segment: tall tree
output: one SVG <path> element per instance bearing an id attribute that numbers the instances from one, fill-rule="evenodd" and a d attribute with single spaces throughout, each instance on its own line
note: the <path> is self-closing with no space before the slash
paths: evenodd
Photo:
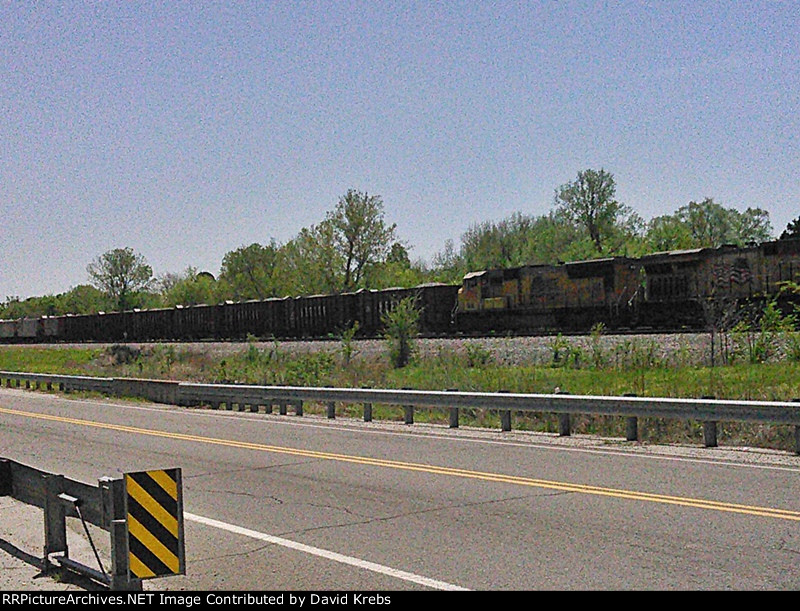
<path id="1" fill-rule="evenodd" d="M 183 274 L 169 274 L 162 277 L 162 297 L 164 304 L 169 307 L 180 305 L 212 304 L 216 302 L 216 281 L 213 275 L 207 272 L 198 272 L 196 268 L 188 267 Z"/>
<path id="2" fill-rule="evenodd" d="M 298 235 L 281 249 L 280 258 L 282 272 L 276 280 L 281 295 L 321 294 L 340 292 L 342 285 L 342 276 L 343 260 L 335 245 L 335 229 L 327 219 L 316 225 L 301 229 Z"/>
<path id="3" fill-rule="evenodd" d="M 674 215 L 663 215 L 651 219 L 647 226 L 645 237 L 646 250 L 650 252 L 660 252 L 692 248 L 694 245 L 694 241 L 687 225 Z"/>
<path id="4" fill-rule="evenodd" d="M 252 299 L 264 299 L 275 296 L 274 276 L 278 259 L 279 245 L 272 239 L 269 244 L 265 245 L 254 243 L 226 253 L 223 258 L 219 280 L 221 284 L 227 288 L 230 297 L 237 301 Z"/>
<path id="5" fill-rule="evenodd" d="M 134 252 L 132 248 L 127 247 L 114 249 L 106 252 L 87 265 L 87 271 L 91 284 L 101 291 L 106 294 L 114 308 L 121 311 L 134 307 L 138 301 L 136 293 L 148 289 L 153 276 L 153 270 L 142 255 Z"/>
<path id="6" fill-rule="evenodd" d="M 388 225 L 384 220 L 383 202 L 380 196 L 365 193 L 350 189 L 339 201 L 334 211 L 328 214 L 326 218 L 333 230 L 334 244 L 344 262 L 342 290 L 349 291 L 360 287 L 367 266 L 379 263 L 385 260 L 391 246 L 396 240 L 396 224 Z"/>
<path id="7" fill-rule="evenodd" d="M 678 222 L 682 223 L 691 236 L 693 247 L 707 247 L 714 248 L 727 244 L 732 244 L 742 246 L 750 242 L 762 242 L 770 239 L 772 229 L 767 211 L 756 208 L 748 208 L 744 213 L 732 208 L 726 208 L 707 197 L 700 202 L 691 201 L 677 210 L 675 216 Z"/>
<path id="8" fill-rule="evenodd" d="M 631 209 L 615 200 L 616 187 L 613 175 L 602 169 L 598 171 L 589 169 L 579 172 L 575 181 L 563 185 L 556 190 L 555 200 L 556 212 L 587 231 L 597 253 L 604 252 L 605 242 L 632 213 Z"/>
<path id="9" fill-rule="evenodd" d="M 61 309 L 63 314 L 90 314 L 105 310 L 109 307 L 108 298 L 104 292 L 93 286 L 84 284 L 73 287 L 59 297 L 62 304 Z"/>
<path id="10" fill-rule="evenodd" d="M 780 239 L 785 239 L 800 238 L 800 216 L 787 224 L 787 226 L 783 233 L 781 234 Z"/>
<path id="11" fill-rule="evenodd" d="M 732 222 L 737 241 L 736 243 L 742 245 L 754 242 L 761 243 L 772 239 L 772 226 L 769 217 L 769 213 L 765 210 L 758 208 L 752 208 L 748 207 L 744 212 L 739 212 L 734 209 L 729 209 L 733 217 Z"/>

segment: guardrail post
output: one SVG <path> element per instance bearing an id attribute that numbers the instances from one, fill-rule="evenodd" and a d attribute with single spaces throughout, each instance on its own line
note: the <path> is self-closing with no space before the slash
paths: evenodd
<path id="1" fill-rule="evenodd" d="M 800 455 L 800 425 L 795 425 L 794 437 L 795 439 L 795 453 Z M 800 398 L 794 398 L 791 402 L 800 402 Z"/>
<path id="2" fill-rule="evenodd" d="M 403 405 L 404 413 L 404 424 L 414 424 L 414 409 L 413 405 Z M 410 388 L 404 387 L 403 390 L 413 390 Z"/>
<path id="3" fill-rule="evenodd" d="M 103 492 L 104 511 L 109 524 L 111 543 L 112 566 L 109 586 L 111 590 L 142 591 L 142 580 L 130 577 L 130 557 L 128 543 L 128 535 L 127 518 L 125 514 L 125 487 L 123 479 L 103 478 L 99 480 L 99 485 Z"/>
<path id="4" fill-rule="evenodd" d="M 282 415 L 287 415 L 287 405 L 286 401 L 281 401 L 279 405 L 279 414 Z"/>
<path id="5" fill-rule="evenodd" d="M 500 412 L 501 427 L 501 431 L 506 432 L 511 430 L 511 409 L 501 409 Z M 509 393 L 509 390 L 499 390 L 498 393 Z"/>
<path id="6" fill-rule="evenodd" d="M 703 421 L 703 429 L 704 443 L 705 447 L 717 447 L 718 444 L 717 439 L 717 421 Z M 703 399 L 715 399 L 715 396 L 711 395 L 706 395 L 701 397 Z"/>
<path id="7" fill-rule="evenodd" d="M 13 484 L 11 462 L 7 459 L 0 459 L 0 496 L 10 496 L 13 492 Z"/>
<path id="8" fill-rule="evenodd" d="M 630 416 L 626 418 L 626 441 L 639 441 L 638 426 L 638 418 L 635 416 Z M 638 396 L 634 393 L 627 393 L 622 396 L 629 397 L 635 397 Z"/>
<path id="9" fill-rule="evenodd" d="M 364 422 L 371 422 L 373 418 L 373 407 L 371 402 L 364 402 L 363 405 L 363 416 Z M 368 389 L 371 387 L 366 386 L 362 386 L 363 389 Z"/>
<path id="10" fill-rule="evenodd" d="M 66 527 L 66 511 L 58 496 L 63 490 L 64 475 L 44 475 L 44 482 L 45 495 L 44 502 L 44 546 L 43 569 L 46 574 L 56 567 L 50 562 L 50 554 L 61 552 L 66 557 L 68 553 Z"/>
<path id="11" fill-rule="evenodd" d="M 449 410 L 449 428 L 459 428 L 459 407 L 450 407 Z M 446 390 L 449 392 L 456 392 L 459 390 L 456 388 L 451 388 Z"/>
<path id="12" fill-rule="evenodd" d="M 303 416 L 303 400 L 299 400 L 295 401 L 295 415 L 301 417 Z"/>
<path id="13" fill-rule="evenodd" d="M 335 419 L 335 400 L 327 402 L 326 414 L 328 419 Z M 332 388 L 332 385 L 326 385 L 325 388 Z"/>
<path id="14" fill-rule="evenodd" d="M 558 413 L 558 432 L 559 436 L 571 436 L 571 430 L 570 413 Z M 568 392 L 559 390 L 556 394 L 566 395 L 569 394 Z"/>

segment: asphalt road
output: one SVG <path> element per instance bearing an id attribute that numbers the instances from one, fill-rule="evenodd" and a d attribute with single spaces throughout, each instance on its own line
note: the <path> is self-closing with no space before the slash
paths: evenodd
<path id="1" fill-rule="evenodd" d="M 0 389 L 0 456 L 92 484 L 100 477 L 141 470 L 181 467 L 184 485 L 187 575 L 146 581 L 145 590 L 418 590 L 422 589 L 521 590 L 682 590 L 755 589 L 796 590 L 800 585 L 800 457 L 774 451 L 663 447 L 584 437 L 559 438 L 551 435 L 353 421 L 178 408 L 133 402 L 76 399 L 15 389 Z M 0 558 L 17 563 L 40 552 L 41 513 L 0 498 Z M 29 564 L 19 571 L 21 583 L 0 582 L 0 588 L 31 589 L 46 583 Z M 78 526 L 71 523 L 69 535 L 77 555 L 89 549 Z M 108 558 L 107 534 L 97 532 L 102 558 Z"/>

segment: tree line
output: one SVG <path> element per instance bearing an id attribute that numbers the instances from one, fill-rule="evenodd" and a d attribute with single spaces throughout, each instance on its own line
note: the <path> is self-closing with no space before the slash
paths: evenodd
<path id="1" fill-rule="evenodd" d="M 246 245 L 225 253 L 218 275 L 192 267 L 155 277 L 144 256 L 127 247 L 110 250 L 87 264 L 87 283 L 76 286 L 65 293 L 21 300 L 9 296 L 0 306 L 0 318 L 87 313 L 144 308 L 153 308 L 313 294 L 325 294 L 400 286 L 407 287 L 429 282 L 458 283 L 467 271 L 614 256 L 638 256 L 661 251 L 758 243 L 774 239 L 768 212 L 759 208 L 748 208 L 743 212 L 723 206 L 709 197 L 680 206 L 673 214 L 658 216 L 646 222 L 631 208 L 617 200 L 614 175 L 602 169 L 587 169 L 555 190 L 552 209 L 542 216 L 517 213 L 499 221 L 487 221 L 470 226 L 460 239 L 458 247 L 449 239 L 430 264 L 410 260 L 409 246 L 398 238 L 396 224 L 387 222 L 382 197 L 350 188 L 318 224 L 302 228 L 296 237 L 282 245 L 274 240 Z M 800 237 L 800 217 L 789 223 L 781 238 Z"/>

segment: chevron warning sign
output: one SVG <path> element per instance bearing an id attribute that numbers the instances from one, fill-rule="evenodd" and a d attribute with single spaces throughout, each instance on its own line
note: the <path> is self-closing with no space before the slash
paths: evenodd
<path id="1" fill-rule="evenodd" d="M 136 472 L 125 474 L 129 556 L 129 572 L 131 578 L 145 579 L 185 573 L 185 559 L 184 550 L 182 484 L 180 469 Z"/>

